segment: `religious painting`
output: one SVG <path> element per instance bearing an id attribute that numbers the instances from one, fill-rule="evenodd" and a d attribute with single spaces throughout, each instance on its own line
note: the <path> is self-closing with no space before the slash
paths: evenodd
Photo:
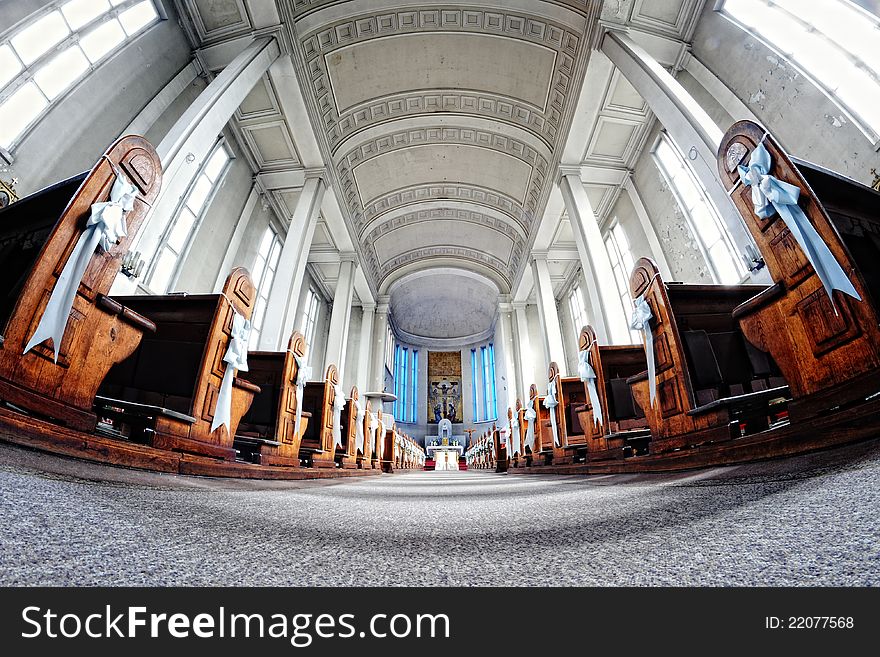
<path id="1" fill-rule="evenodd" d="M 439 424 L 441 420 L 446 419 L 453 423 L 459 423 L 463 421 L 462 408 L 462 382 L 461 352 L 428 352 L 428 424 Z"/>
<path id="2" fill-rule="evenodd" d="M 13 189 L 14 181 L 11 183 L 7 183 L 0 179 L 0 209 L 4 208 L 16 201 L 18 197 Z"/>

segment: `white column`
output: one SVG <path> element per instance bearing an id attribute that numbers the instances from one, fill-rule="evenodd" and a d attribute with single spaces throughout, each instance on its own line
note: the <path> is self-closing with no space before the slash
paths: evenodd
<path id="1" fill-rule="evenodd" d="M 617 286 L 595 213 L 578 172 L 573 174 L 568 168 L 561 168 L 559 184 L 570 221 L 587 283 L 591 321 L 600 341 L 606 344 L 629 342 L 629 334 L 624 310 L 617 290 Z"/>
<path id="2" fill-rule="evenodd" d="M 528 331 L 528 322 L 526 312 L 526 303 L 514 302 L 512 306 L 515 314 L 516 332 L 516 344 L 517 350 L 516 359 L 517 363 L 516 370 L 518 392 L 521 400 L 525 405 L 534 372 L 533 354 Z"/>
<path id="3" fill-rule="evenodd" d="M 646 209 L 630 172 L 628 173 L 624 182 L 624 188 L 634 207 L 641 226 L 646 236 L 651 251 L 651 255 L 657 264 L 664 280 L 672 280 L 672 273 L 655 228 Z"/>
<path id="4" fill-rule="evenodd" d="M 296 310 L 296 304 L 300 291 L 317 218 L 325 189 L 323 181 L 319 176 L 306 178 L 289 225 L 269 296 L 261 335 L 260 348 L 266 350 L 284 349 L 293 328 Z"/>
<path id="5" fill-rule="evenodd" d="M 339 374 L 339 380 L 342 381 L 346 354 L 347 340 L 352 304 L 352 296 L 354 285 L 354 274 L 356 266 L 356 255 L 351 252 L 340 254 L 340 264 L 330 320 L 327 345 L 325 352 L 325 370 L 330 363 L 335 364 Z"/>
<path id="6" fill-rule="evenodd" d="M 203 72 L 198 59 L 194 59 L 179 72 L 138 114 L 120 135 L 145 135 L 161 116 L 190 84 Z"/>
<path id="7" fill-rule="evenodd" d="M 380 296 L 377 300 L 373 328 L 372 344 L 373 348 L 370 387 L 372 392 L 380 392 L 384 390 L 385 380 L 385 355 L 390 306 L 390 296 Z"/>
<path id="8" fill-rule="evenodd" d="M 236 57 L 208 86 L 178 120 L 156 148 L 163 167 L 163 185 L 150 216 L 140 232 L 134 250 L 140 251 L 148 262 L 153 258 L 160 239 L 181 198 L 224 127 L 250 91 L 281 53 L 275 37 L 262 37 L 255 40 Z"/>
<path id="9" fill-rule="evenodd" d="M 557 308 L 548 266 L 546 252 L 532 252 L 533 259 L 532 263 L 539 316 L 541 326 L 542 342 L 546 367 L 552 361 L 557 363 L 561 372 L 565 373 L 566 365 Z M 538 383 L 540 389 L 543 389 L 542 383 L 546 384 L 546 380 Z"/>
<path id="10" fill-rule="evenodd" d="M 626 35 L 616 32 L 607 32 L 603 38 L 600 49 L 615 65 L 645 100 L 671 137 L 688 159 L 691 166 L 718 210 L 738 248 L 742 250 L 752 241 L 738 212 L 723 188 L 717 174 L 717 152 L 724 134 L 697 102 L 667 70 L 653 57 Z"/>
<path id="11" fill-rule="evenodd" d="M 509 301 L 509 297 L 505 295 L 500 298 L 499 307 L 499 319 L 496 332 L 496 354 L 500 355 L 504 365 L 508 392 L 506 406 L 499 405 L 499 418 L 506 417 L 506 407 L 515 408 L 515 401 L 522 393 L 519 384 L 522 377 L 517 370 L 515 355 L 516 351 L 515 344 L 515 338 L 513 330 L 513 307 Z M 496 380 L 496 390 L 499 384 Z M 497 349 L 500 344 L 501 350 Z"/>
<path id="12" fill-rule="evenodd" d="M 376 304 L 372 303 L 366 303 L 362 305 L 362 316 L 356 382 L 359 392 L 362 394 L 367 391 L 370 380 L 370 358 L 372 341 L 374 317 L 376 308 Z"/>
<path id="13" fill-rule="evenodd" d="M 214 288 L 215 293 L 219 293 L 222 289 L 226 279 L 235 263 L 235 259 L 249 225 L 257 203 L 260 199 L 260 193 L 258 187 L 254 184 L 247 199 L 244 207 L 236 224 L 234 231 L 219 269 Z M 251 263 L 240 263 L 247 266 L 251 268 Z"/>

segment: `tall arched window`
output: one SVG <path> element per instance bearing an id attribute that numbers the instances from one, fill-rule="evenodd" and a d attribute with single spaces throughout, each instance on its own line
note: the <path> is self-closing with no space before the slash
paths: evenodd
<path id="1" fill-rule="evenodd" d="M 845 111 L 876 145 L 880 144 L 880 23 L 880 17 L 865 10 L 849 0 L 722 0 L 719 4 L 723 14 L 788 59 Z"/>
<path id="2" fill-rule="evenodd" d="M 0 36 L 0 147 L 10 151 L 47 110 L 79 81 L 91 72 L 114 52 L 160 19 L 154 0 L 68 0 L 64 2 L 53 2 Z"/>

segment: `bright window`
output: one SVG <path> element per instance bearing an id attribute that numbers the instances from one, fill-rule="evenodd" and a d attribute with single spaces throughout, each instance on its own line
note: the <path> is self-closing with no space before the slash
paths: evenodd
<path id="1" fill-rule="evenodd" d="M 495 371 L 495 363 L 494 346 L 491 342 L 485 349 L 488 362 L 488 366 L 485 371 L 484 386 L 484 393 L 487 411 L 485 420 L 497 420 L 497 414 L 496 384 Z"/>
<path id="2" fill-rule="evenodd" d="M 252 317 L 252 333 L 250 341 L 250 345 L 258 345 L 264 319 L 269 296 L 280 256 L 282 247 L 280 238 L 272 226 L 267 226 L 263 234 L 252 273 L 252 277 L 257 289 L 257 300 Z"/>
<path id="3" fill-rule="evenodd" d="M 414 349 L 412 353 L 409 381 L 409 388 L 408 397 L 409 401 L 408 412 L 408 421 L 413 423 L 417 421 L 418 384 L 419 356 L 419 351 Z"/>
<path id="4" fill-rule="evenodd" d="M 386 329 L 385 354 L 385 366 L 389 372 L 394 376 L 395 372 L 392 368 L 394 363 L 394 355 L 393 351 L 395 342 L 395 337 L 390 322 Z"/>
<path id="5" fill-rule="evenodd" d="M 93 70 L 101 61 L 131 38 L 161 19 L 152 0 L 69 0 L 55 3 L 12 31 L 0 36 L 0 147 L 11 149 L 24 134 L 67 90 Z"/>
<path id="6" fill-rule="evenodd" d="M 873 133 L 872 141 L 880 141 L 880 18 L 846 0 L 724 0 L 721 10 L 745 29 L 755 34 L 771 47 L 789 59 L 821 88 Z"/>
<path id="7" fill-rule="evenodd" d="M 478 410 L 479 409 L 478 402 L 478 385 L 477 387 L 478 371 L 476 349 L 471 349 L 471 363 L 472 385 L 472 401 L 473 421 L 479 421 L 480 418 Z"/>
<path id="8" fill-rule="evenodd" d="M 742 280 L 746 272 L 727 229 L 720 217 L 715 207 L 677 147 L 666 134 L 662 132 L 653 151 L 654 158 L 682 210 L 699 244 L 711 271 L 715 283 L 724 284 L 737 284 Z"/>
<path id="9" fill-rule="evenodd" d="M 320 296 L 314 289 L 310 287 L 308 293 L 300 325 L 300 329 L 305 339 L 307 347 L 308 360 L 311 364 L 313 351 L 312 347 L 315 339 L 317 323 L 320 311 Z"/>
<path id="10" fill-rule="evenodd" d="M 634 266 L 634 260 L 627 237 L 620 224 L 615 221 L 613 227 L 608 232 L 605 239 L 605 245 L 612 267 L 620 301 L 626 317 L 630 317 L 633 307 L 628 283 L 630 274 Z M 640 334 L 636 332 L 631 332 L 631 337 L 636 344 L 640 338 Z"/>
<path id="11" fill-rule="evenodd" d="M 392 405 L 392 413 L 396 419 L 398 416 L 398 408 L 400 404 L 401 394 L 401 378 L 400 374 L 401 370 L 401 351 L 402 349 L 400 345 L 395 345 L 394 350 L 393 376 L 394 382 L 394 394 L 397 398 Z"/>
<path id="12" fill-rule="evenodd" d="M 573 324 L 575 330 L 578 334 L 582 328 L 588 324 L 588 320 L 585 308 L 582 291 L 579 285 L 575 285 L 568 295 L 569 308 Z"/>
<path id="13" fill-rule="evenodd" d="M 166 228 L 162 241 L 158 248 L 153 268 L 148 277 L 148 286 L 157 293 L 166 293 L 174 281 L 182 254 L 187 248 L 196 229 L 204 216 L 209 198 L 216 189 L 231 159 L 230 153 L 222 143 L 218 142 L 201 167 L 174 218 Z"/>

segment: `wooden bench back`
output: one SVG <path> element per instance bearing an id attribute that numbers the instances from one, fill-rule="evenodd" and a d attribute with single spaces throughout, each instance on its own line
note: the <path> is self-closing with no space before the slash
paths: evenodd
<path id="1" fill-rule="evenodd" d="M 767 288 L 760 286 L 721 286 L 665 284 L 655 263 L 647 258 L 641 258 L 636 263 L 630 278 L 630 288 L 633 298 L 644 296 L 654 318 L 650 320 L 655 360 L 657 398 L 653 408 L 644 394 L 648 385 L 634 387 L 634 392 L 653 428 L 661 426 L 663 432 L 684 433 L 679 423 L 691 424 L 685 416 L 690 411 L 718 398 L 737 395 L 751 390 L 737 387 L 748 383 L 754 378 L 747 348 L 732 314 L 734 309 Z"/>
<path id="2" fill-rule="evenodd" d="M 722 180 L 758 247 L 775 285 L 760 298 L 738 310 L 736 315 L 747 338 L 757 347 L 772 354 L 789 385 L 794 399 L 826 390 L 833 396 L 836 388 L 859 377 L 873 377 L 880 366 L 880 316 L 877 304 L 880 292 L 880 194 L 860 184 L 806 163 L 796 164 L 764 129 L 751 121 L 739 121 L 724 134 L 718 156 L 718 168 Z M 753 150 L 762 140 L 772 159 L 771 175 L 800 189 L 799 205 L 852 282 L 863 301 L 835 292 L 836 315 L 819 279 L 785 222 L 778 214 L 760 219 L 754 212 L 750 188 L 740 183 L 737 165 L 747 165 Z M 846 400 L 830 400 L 831 405 Z"/>
<path id="3" fill-rule="evenodd" d="M 110 162 L 114 163 L 139 191 L 133 208 L 126 216 L 127 234 L 108 253 L 97 248 L 83 276 L 60 351 L 59 362 L 67 364 L 74 355 L 85 355 L 78 346 L 89 341 L 85 339 L 89 331 L 82 321 L 88 314 L 87 306 L 94 305 L 99 295 L 108 293 L 121 266 L 121 260 L 138 231 L 161 187 L 162 169 L 154 148 L 143 137 L 127 136 L 114 143 L 91 171 L 37 193 L 38 199 L 25 198 L 0 212 L 3 222 L 16 227 L 10 231 L 14 236 L 16 229 L 27 233 L 32 220 L 40 226 L 35 237 L 43 232 L 51 222 L 51 228 L 37 255 L 26 253 L 26 243 L 18 241 L 20 270 L 13 273 L 22 280 L 12 313 L 4 313 L 8 320 L 3 332 L 5 347 L 21 353 L 39 319 L 58 278 L 70 254 L 84 231 L 94 203 L 108 201 L 115 178 Z M 52 359 L 52 350 L 41 344 L 34 351 Z M 40 210 L 33 215 L 29 214 L 35 206 Z M 8 262 L 4 257 L 4 270 Z"/>
<path id="4" fill-rule="evenodd" d="M 124 305 L 152 319 L 158 325 L 155 334 L 147 335 L 133 355 L 110 370 L 101 388 L 102 395 L 128 401 L 165 407 L 194 417 L 199 421 L 211 423 L 226 365 L 223 359 L 228 348 L 235 312 L 249 319 L 256 299 L 254 285 L 246 268 L 236 268 L 228 276 L 222 294 L 139 296 L 117 298 Z"/>
<path id="5" fill-rule="evenodd" d="M 326 369 L 323 381 L 307 383 L 304 391 L 303 400 L 304 409 L 312 414 L 308 427 L 302 439 L 302 446 L 313 450 L 334 453 L 333 424 L 333 404 L 335 393 L 334 387 L 338 382 L 338 373 L 335 365 L 331 364 Z"/>
<path id="6" fill-rule="evenodd" d="M 352 459 L 356 458 L 356 425 L 357 411 L 355 407 L 355 401 L 359 399 L 359 392 L 357 387 L 353 386 L 350 392 L 350 396 L 346 404 L 341 413 L 340 419 L 343 445 L 341 449 L 337 446 L 337 454 L 344 454 Z"/>
<path id="7" fill-rule="evenodd" d="M 628 378 L 646 370 L 646 359 L 643 345 L 600 345 L 594 329 L 589 325 L 584 327 L 579 337 L 579 349 L 589 351 L 590 362 L 597 376 L 596 388 L 602 409 L 602 423 L 596 422 L 594 413 L 595 434 L 604 435 L 630 427 L 625 425 L 630 421 L 644 419 L 644 412 L 634 399 L 630 387 L 626 382 Z"/>

